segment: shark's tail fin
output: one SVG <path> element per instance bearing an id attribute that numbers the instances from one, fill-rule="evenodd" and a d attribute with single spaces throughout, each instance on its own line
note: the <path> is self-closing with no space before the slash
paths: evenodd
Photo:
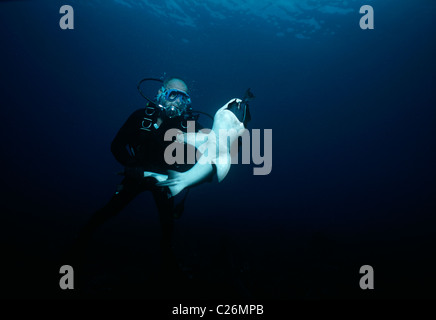
<path id="1" fill-rule="evenodd" d="M 254 99 L 255 97 L 253 93 L 251 92 L 251 88 L 248 88 L 245 93 L 244 95 L 243 102 L 247 103 L 248 102 Z"/>
<path id="2" fill-rule="evenodd" d="M 254 99 L 255 97 L 250 88 L 248 88 L 245 93 L 244 96 L 243 101 L 242 99 L 241 105 L 244 109 L 244 113 L 242 121 L 240 121 L 244 123 L 245 128 L 247 128 L 247 124 L 251 119 L 251 115 L 249 110 L 249 106 L 248 102 Z"/>

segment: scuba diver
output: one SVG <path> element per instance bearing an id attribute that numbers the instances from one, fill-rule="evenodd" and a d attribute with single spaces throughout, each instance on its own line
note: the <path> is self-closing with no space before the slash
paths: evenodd
<path id="1" fill-rule="evenodd" d="M 188 190 L 183 194 L 177 197 L 173 197 L 166 186 L 156 186 L 157 179 L 144 175 L 144 171 L 151 171 L 157 174 L 166 174 L 169 169 L 180 171 L 188 170 L 193 165 L 179 164 L 168 165 L 164 158 L 164 151 L 171 141 L 165 141 L 164 136 L 167 130 L 175 128 L 183 132 L 189 130 L 191 125 L 195 125 L 196 130 L 203 128 L 197 122 L 199 116 L 193 114 L 190 107 L 191 101 L 186 83 L 181 79 L 172 77 L 164 80 L 149 78 L 141 80 L 138 85 L 138 89 L 142 96 L 148 100 L 146 107 L 133 112 L 118 132 L 111 144 L 111 151 L 117 161 L 124 166 L 124 170 L 118 174 L 125 176 L 124 177 L 109 202 L 94 214 L 81 230 L 73 246 L 73 256 L 79 259 L 97 228 L 117 214 L 138 195 L 142 192 L 151 191 L 158 211 L 161 230 L 161 243 L 162 264 L 167 267 L 174 267 L 175 261 L 171 247 L 174 224 L 173 220 L 181 215 Z M 155 102 L 144 96 L 140 89 L 141 83 L 148 80 L 161 81 L 163 86 L 159 89 Z M 211 179 L 213 172 L 207 178 Z"/>
<path id="2" fill-rule="evenodd" d="M 192 110 L 188 88 L 185 82 L 179 78 L 169 78 L 164 81 L 152 78 L 147 78 L 140 81 L 138 88 L 141 95 L 149 101 L 146 107 L 133 112 L 118 132 L 111 144 L 111 150 L 116 160 L 125 167 L 121 173 L 124 177 L 109 202 L 94 214 L 81 230 L 73 246 L 73 257 L 80 259 L 92 236 L 98 228 L 108 220 L 116 215 L 139 194 L 145 191 L 151 191 L 158 211 L 161 230 L 161 245 L 162 270 L 170 272 L 178 271 L 178 267 L 172 248 L 172 240 L 174 225 L 174 220 L 180 217 L 189 188 L 204 182 L 211 182 L 216 174 L 219 182 L 225 177 L 230 167 L 230 161 L 222 165 L 219 159 L 231 157 L 228 149 L 219 147 L 222 142 L 199 133 L 195 133 L 203 128 L 198 122 L 199 113 L 203 112 Z M 165 150 L 173 141 L 165 141 L 164 136 L 167 130 L 175 128 L 179 129 L 181 133 L 175 140 L 179 143 L 193 145 L 198 148 L 197 141 L 206 138 L 206 145 L 212 148 L 218 145 L 218 152 L 213 155 L 209 155 L 204 163 L 189 164 L 185 161 L 181 164 L 167 164 L 164 156 Z M 216 112 L 212 129 L 218 135 L 218 130 L 222 128 L 234 128 L 238 130 L 236 134 L 230 137 L 231 142 L 236 140 L 251 118 L 247 103 L 254 97 L 248 88 L 243 100 L 233 99 Z M 141 83 L 148 80 L 163 81 L 162 86 L 159 90 L 155 101 L 147 98 L 140 89 Z M 195 126 L 195 132 L 190 126 Z M 194 133 L 194 137 L 188 137 Z"/>

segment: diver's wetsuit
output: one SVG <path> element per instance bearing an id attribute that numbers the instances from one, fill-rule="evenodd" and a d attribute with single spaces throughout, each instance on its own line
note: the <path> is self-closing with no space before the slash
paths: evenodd
<path id="1" fill-rule="evenodd" d="M 131 201 L 139 194 L 144 191 L 151 191 L 153 195 L 158 211 L 162 230 L 161 246 L 164 254 L 170 252 L 174 216 L 180 213 L 187 190 L 175 197 L 169 197 L 169 190 L 165 187 L 159 187 L 155 185 L 157 181 L 151 177 L 143 178 L 143 171 L 149 171 L 166 174 L 168 169 L 181 172 L 189 170 L 194 164 L 168 165 L 164 158 L 165 149 L 173 142 L 164 140 L 164 135 L 168 129 L 176 128 L 184 132 L 192 132 L 194 128 L 188 127 L 188 121 L 180 118 L 167 119 L 157 128 L 156 121 L 159 115 L 159 110 L 154 104 L 148 104 L 146 108 L 135 110 L 118 132 L 111 145 L 111 150 L 116 160 L 126 167 L 124 178 L 118 186 L 115 193 L 107 204 L 95 213 L 81 231 L 77 240 L 74 251 L 82 251 L 97 228 L 110 218 L 116 215 Z M 243 122 L 245 127 L 251 119 L 248 104 L 240 108 L 239 104 L 229 105 L 228 109 L 235 114 L 239 121 Z M 195 132 L 203 128 L 195 121 Z M 174 204 L 182 198 L 178 206 Z M 137 174 L 127 174 L 132 172 Z"/>
<path id="2" fill-rule="evenodd" d="M 155 186 L 156 180 L 151 177 L 143 178 L 143 171 L 150 171 L 158 173 L 167 174 L 167 170 L 184 171 L 188 170 L 194 165 L 184 164 L 177 164 L 169 165 L 165 162 L 164 155 L 165 150 L 173 141 L 164 141 L 164 136 L 167 130 L 174 128 L 185 132 L 194 130 L 189 125 L 194 124 L 181 118 L 167 119 L 158 127 L 156 121 L 159 115 L 159 110 L 154 104 L 148 104 L 146 108 L 134 111 L 117 134 L 111 145 L 111 150 L 116 160 L 126 167 L 124 177 L 110 201 L 102 208 L 95 213 L 81 231 L 77 243 L 81 248 L 85 245 L 98 227 L 110 218 L 117 214 L 131 201 L 139 194 L 144 191 L 151 191 L 153 195 L 158 211 L 162 230 L 162 239 L 161 244 L 164 251 L 170 250 L 171 240 L 175 210 L 180 209 L 181 206 L 176 207 L 174 198 L 170 196 L 168 188 Z M 202 128 L 199 124 L 195 122 L 195 130 L 197 131 Z M 185 197 L 177 195 L 183 202 Z"/>

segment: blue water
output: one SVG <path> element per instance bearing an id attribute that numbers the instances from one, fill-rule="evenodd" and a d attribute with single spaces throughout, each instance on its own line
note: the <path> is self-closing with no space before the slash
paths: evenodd
<path id="1" fill-rule="evenodd" d="M 226 251 L 235 264 L 250 265 L 251 294 L 256 297 L 319 297 L 348 294 L 322 282 L 325 292 L 314 284 L 310 266 L 318 273 L 332 265 L 358 284 L 360 265 L 370 264 L 381 273 L 379 297 L 431 295 L 429 283 L 432 268 L 436 180 L 435 20 L 436 4 L 432 1 L 301 1 L 130 1 L 0 1 L 0 29 L 2 48 L 0 52 L 1 118 L 3 183 L 2 192 L 2 245 L 15 271 L 25 264 L 50 265 L 91 215 L 109 199 L 121 178 L 114 173 L 122 169 L 110 153 L 110 143 L 120 127 L 133 111 L 144 106 L 146 101 L 136 92 L 136 83 L 144 77 L 181 76 L 192 89 L 193 108 L 212 113 L 232 98 L 241 97 L 249 86 L 256 97 L 251 106 L 251 129 L 273 129 L 273 170 L 268 176 L 253 176 L 253 164 L 233 166 L 224 182 L 204 185 L 190 193 L 184 215 L 176 227 L 179 254 L 186 264 L 198 265 L 204 274 L 221 260 L 217 252 Z M 135 256 L 148 253 L 151 262 L 156 259 L 159 230 L 157 215 L 151 196 L 144 193 L 99 232 L 94 250 L 116 250 L 107 260 L 122 256 L 135 268 Z M 359 29 L 359 7 L 365 4 L 373 5 L 375 13 L 375 30 Z M 59 9 L 64 3 L 74 7 L 74 30 L 61 30 Z M 305 270 L 299 288 L 291 289 L 298 268 Z M 410 270 L 401 283 L 396 280 L 403 267 Z M 207 117 L 201 117 L 205 126 L 211 125 Z M 11 292 L 22 294 L 21 288 L 14 287 Z M 359 297 L 360 291 L 353 286 L 352 293 Z M 326 257 L 314 259 L 323 251 Z M 103 262 L 97 269 L 106 270 Z"/>

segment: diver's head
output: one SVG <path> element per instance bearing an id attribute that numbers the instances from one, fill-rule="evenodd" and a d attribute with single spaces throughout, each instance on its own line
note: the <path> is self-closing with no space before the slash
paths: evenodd
<path id="1" fill-rule="evenodd" d="M 185 82 L 179 78 L 170 78 L 165 80 L 161 89 L 159 89 L 157 97 L 157 101 L 164 113 L 168 118 L 173 118 L 181 116 L 185 113 L 187 109 L 191 102 L 190 97 L 188 93 L 188 88 Z"/>

